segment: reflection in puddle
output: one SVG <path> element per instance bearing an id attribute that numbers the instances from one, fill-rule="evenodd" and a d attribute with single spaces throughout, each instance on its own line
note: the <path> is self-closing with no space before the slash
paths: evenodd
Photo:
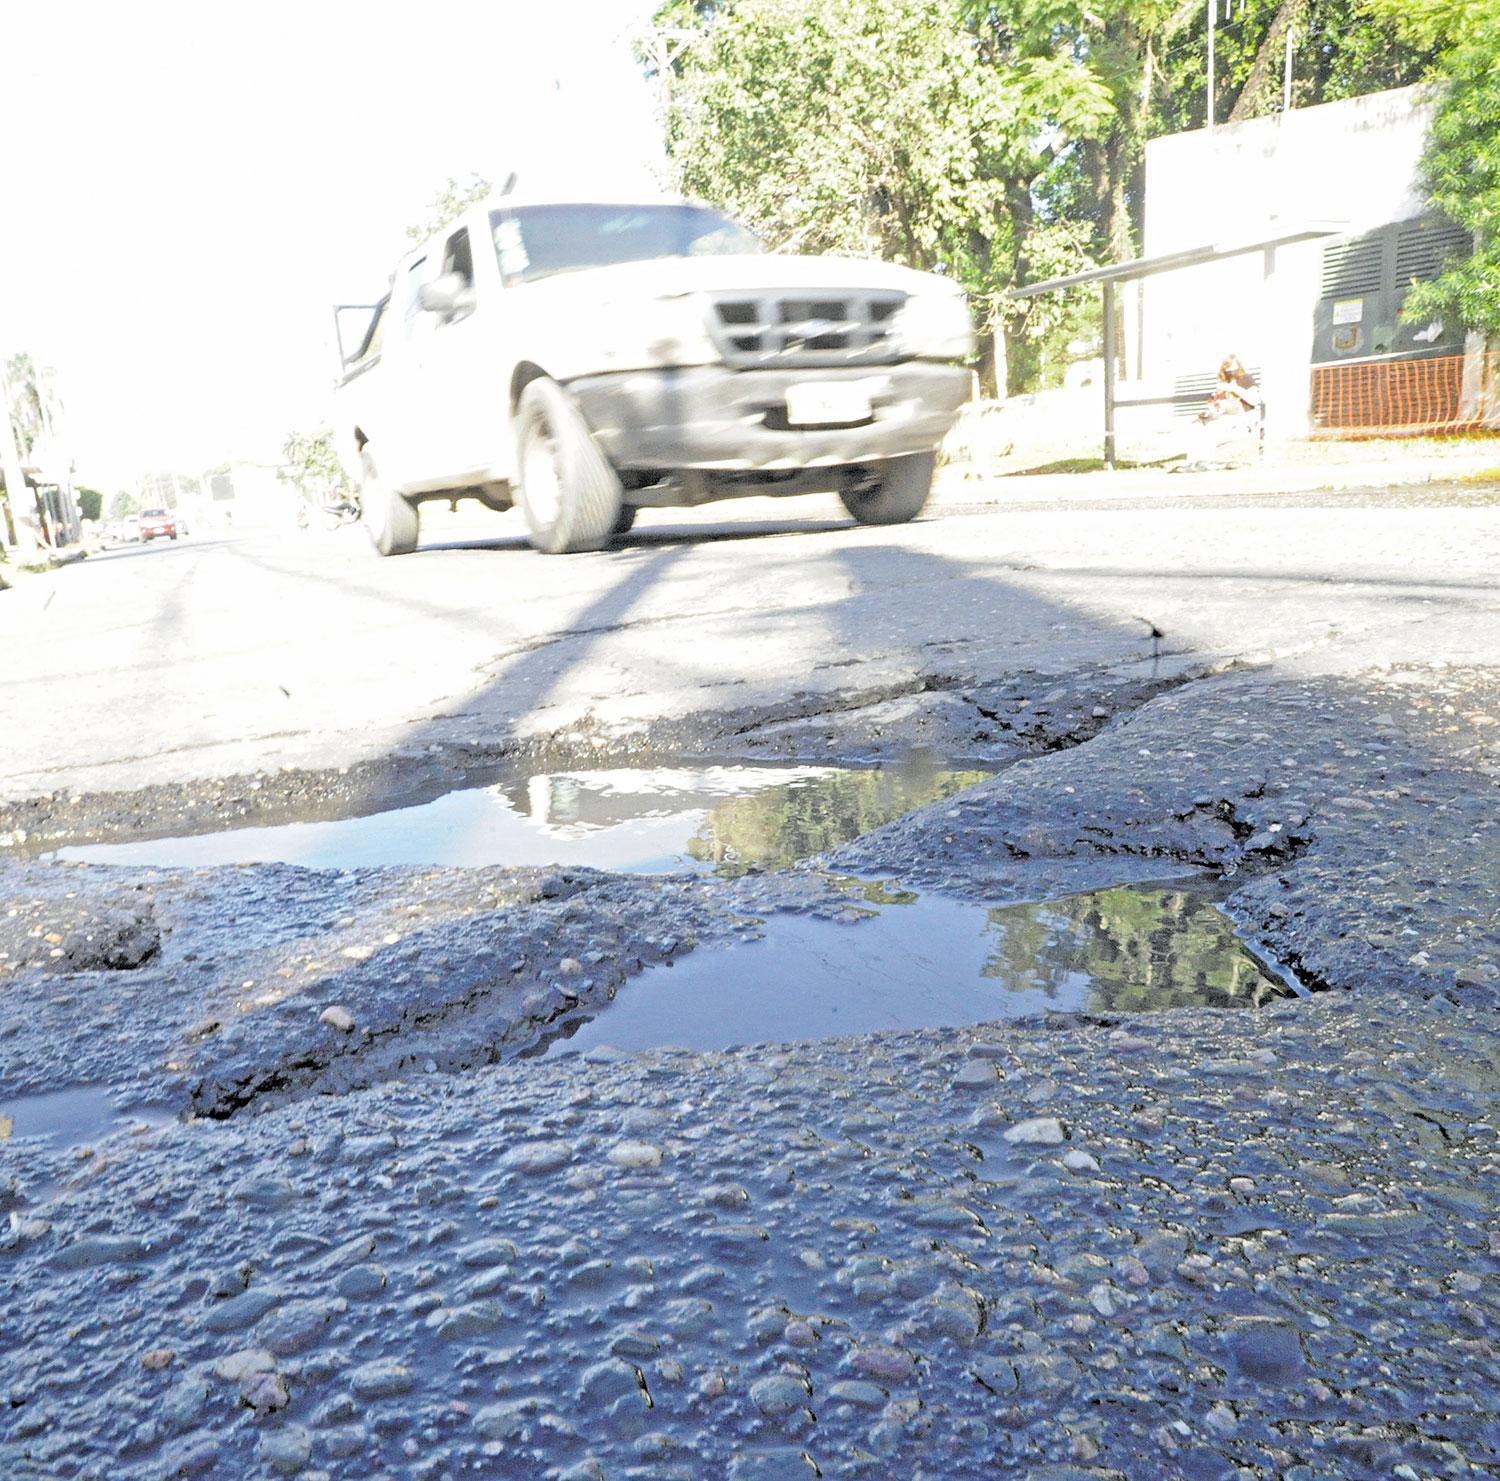
<path id="1" fill-rule="evenodd" d="M 803 1040 L 880 1031 L 963 1025 L 1054 1011 L 1122 1014 L 1191 1006 L 1247 1007 L 1298 992 L 1292 981 L 1249 951 L 1224 913 L 1199 889 L 1127 886 L 1074 895 L 1050 902 L 990 907 L 935 896 L 888 892 L 872 916 L 847 925 L 801 916 L 772 916 L 761 941 L 691 956 L 671 967 L 656 967 L 626 985 L 604 1014 L 569 1025 L 538 1052 L 566 1055 L 604 1043 L 623 1050 L 679 1045 L 708 1050 L 749 1043 Z"/>
<path id="2" fill-rule="evenodd" d="M 88 863 L 177 867 L 273 862 L 328 868 L 393 865 L 475 866 L 580 865 L 638 873 L 657 873 L 688 869 L 726 874 L 789 866 L 983 780 L 986 774 L 925 767 L 857 770 L 826 767 L 706 766 L 586 771 L 538 775 L 492 786 L 456 791 L 427 804 L 349 819 L 230 830 L 204 835 L 63 848 L 48 857 Z"/>
<path id="3" fill-rule="evenodd" d="M 130 1122 L 143 1121 L 155 1126 L 166 1124 L 173 1118 L 157 1109 L 135 1108 L 123 1111 L 116 1108 L 114 1094 L 109 1087 L 84 1085 L 0 1102 L 0 1141 L 16 1138 L 43 1138 L 64 1146 L 72 1146 L 121 1130 Z"/>

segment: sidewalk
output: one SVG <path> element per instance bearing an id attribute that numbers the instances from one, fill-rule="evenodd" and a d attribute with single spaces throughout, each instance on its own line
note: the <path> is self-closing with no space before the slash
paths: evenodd
<path id="1" fill-rule="evenodd" d="M 48 552 L 39 554 L 39 558 L 32 564 L 24 567 L 19 566 L 13 561 L 0 561 L 0 592 L 34 587 L 67 566 L 79 563 L 86 558 L 88 551 L 76 548 L 70 548 L 55 554 Z"/>
<path id="2" fill-rule="evenodd" d="M 1198 472 L 1172 472 L 1171 465 L 1083 471 L 1053 471 L 1057 465 L 1027 459 L 1037 471 L 1027 471 L 1014 456 L 994 460 L 988 473 L 971 462 L 956 462 L 940 469 L 934 496 L 934 505 L 1002 504 L 1027 501 L 1090 501 L 1212 494 L 1250 496 L 1323 492 L 1347 492 L 1457 484 L 1475 491 L 1491 489 L 1500 494 L 1500 439 L 1487 443 L 1423 444 L 1371 454 L 1357 444 L 1298 444 L 1268 452 L 1263 462 Z M 1058 457 L 1056 463 L 1087 460 Z"/>

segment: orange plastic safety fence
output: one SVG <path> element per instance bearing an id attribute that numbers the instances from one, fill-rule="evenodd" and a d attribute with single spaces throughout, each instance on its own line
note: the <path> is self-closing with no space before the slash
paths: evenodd
<path id="1" fill-rule="evenodd" d="M 1450 434 L 1495 427 L 1500 416 L 1500 353 L 1454 355 L 1313 367 L 1311 374 L 1311 435 L 1332 438 Z"/>

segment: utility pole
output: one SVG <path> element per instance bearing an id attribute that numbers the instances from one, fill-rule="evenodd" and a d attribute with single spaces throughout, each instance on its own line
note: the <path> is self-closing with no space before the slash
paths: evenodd
<path id="1" fill-rule="evenodd" d="M 1114 281 L 1106 280 L 1103 285 L 1103 383 L 1105 430 L 1104 451 L 1104 467 L 1111 471 L 1115 470 L 1117 449 L 1115 420 L 1116 416 L 1117 321 L 1115 287 Z"/>
<path id="2" fill-rule="evenodd" d="M 6 492 L 16 533 L 15 547 L 23 559 L 35 556 L 37 549 L 35 534 L 27 519 L 34 516 L 34 498 L 30 493 L 22 470 L 10 412 L 10 391 L 4 372 L 4 359 L 0 356 L 0 464 L 3 468 Z M 4 519 L 0 517 L 0 540 L 6 544 Z"/>

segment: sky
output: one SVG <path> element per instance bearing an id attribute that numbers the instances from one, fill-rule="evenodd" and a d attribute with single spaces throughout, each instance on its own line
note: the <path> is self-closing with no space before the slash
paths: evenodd
<path id="1" fill-rule="evenodd" d="M 79 481 L 114 492 L 148 469 L 194 473 L 225 460 L 276 462 L 287 433 L 326 421 L 336 366 L 330 306 L 376 298 L 405 245 L 404 232 L 451 176 L 502 180 L 514 169 L 532 187 L 650 189 L 662 152 L 649 89 L 631 55 L 630 34 L 651 13 L 652 0 L 450 0 L 440 8 L 378 0 L 265 0 L 243 5 L 157 0 L 0 0 L 0 357 L 23 350 L 54 370 Z"/>

